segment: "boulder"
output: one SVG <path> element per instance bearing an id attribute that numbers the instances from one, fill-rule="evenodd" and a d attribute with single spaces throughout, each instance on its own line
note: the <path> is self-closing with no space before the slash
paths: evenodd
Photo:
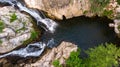
<path id="1" fill-rule="evenodd" d="M 90 3 L 89 0 L 24 0 L 25 2 L 28 6 L 28 7 L 32 8 L 36 8 L 40 10 L 42 10 L 48 13 L 49 16 L 55 18 L 59 19 L 63 19 L 63 17 L 70 18 L 83 15 L 85 11 L 89 11 L 90 7 Z"/>
<path id="2" fill-rule="evenodd" d="M 30 39 L 32 30 L 34 30 L 32 26 L 33 26 L 31 18 L 27 15 L 22 13 L 10 6 L 6 6 L 4 7 L 0 7 L 0 53 L 3 53 L 8 52 L 19 46 L 23 44 L 24 42 L 25 41 L 29 39 Z"/>

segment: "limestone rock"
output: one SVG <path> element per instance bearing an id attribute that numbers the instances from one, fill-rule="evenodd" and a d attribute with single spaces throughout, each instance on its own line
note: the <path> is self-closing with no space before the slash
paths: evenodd
<path id="1" fill-rule="evenodd" d="M 31 36 L 31 31 L 34 30 L 32 26 L 33 26 L 31 22 L 32 22 L 32 21 L 29 16 L 21 13 L 17 10 L 10 6 L 6 6 L 8 7 L 0 7 L 0 53 L 4 53 L 12 50 L 18 46 L 22 45 L 24 41 L 28 40 Z M 11 19 L 14 19 L 14 21 L 12 20 L 11 22 Z"/>
<path id="2" fill-rule="evenodd" d="M 36 62 L 32 64 L 26 64 L 25 67 L 54 67 L 52 64 L 53 61 L 57 59 L 60 61 L 60 64 L 65 64 L 65 59 L 66 59 L 71 55 L 69 54 L 73 51 L 77 51 L 77 45 L 71 44 L 73 43 L 66 42 L 62 42 L 58 47 L 54 48 L 51 49 L 53 50 L 49 50 L 41 59 Z"/>
<path id="3" fill-rule="evenodd" d="M 89 0 L 24 0 L 28 6 L 32 8 L 36 8 L 40 10 L 42 10 L 48 13 L 49 16 L 52 17 L 59 19 L 63 19 L 63 16 L 67 17 L 65 18 L 70 18 L 83 15 L 85 11 L 89 11 L 90 7 L 90 6 L 89 2 L 90 4 Z"/>
<path id="4" fill-rule="evenodd" d="M 110 27 L 114 27 L 114 30 L 115 32 L 118 36 L 120 39 L 120 20 L 119 19 L 115 19 L 114 22 L 115 23 L 110 23 L 109 25 Z"/>

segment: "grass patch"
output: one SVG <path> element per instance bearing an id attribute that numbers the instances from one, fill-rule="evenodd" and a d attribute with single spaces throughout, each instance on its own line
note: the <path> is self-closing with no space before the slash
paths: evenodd
<path id="1" fill-rule="evenodd" d="M 103 12 L 103 16 L 107 16 L 112 18 L 113 11 L 111 10 L 104 10 Z"/>
<path id="2" fill-rule="evenodd" d="M 0 44 L 4 43 L 2 42 L 4 41 L 0 40 Z"/>
<path id="3" fill-rule="evenodd" d="M 54 67 L 62 67 L 62 66 L 59 61 L 60 60 L 54 60 L 53 63 Z"/>
<path id="4" fill-rule="evenodd" d="M 4 23 L 1 19 L 0 21 L 0 32 L 2 32 L 5 27 Z"/>
<path id="5" fill-rule="evenodd" d="M 14 12 L 11 16 L 10 14 L 10 22 L 15 22 L 13 21 L 17 20 L 17 16 Z"/>
<path id="6" fill-rule="evenodd" d="M 104 7 L 108 4 L 110 0 L 90 0 L 91 6 L 91 10 L 92 12 L 98 14 L 96 13 L 101 13 L 102 12 Z"/>
<path id="7" fill-rule="evenodd" d="M 33 30 L 32 32 L 31 30 L 31 37 L 27 40 L 23 42 L 23 45 L 26 45 L 31 42 L 39 38 L 39 31 L 37 31 Z"/>
<path id="8" fill-rule="evenodd" d="M 18 34 L 20 30 L 21 30 L 25 31 L 26 29 L 25 24 L 26 26 L 26 22 L 23 22 L 23 27 L 20 29 L 16 30 L 16 31 Z"/>
<path id="9" fill-rule="evenodd" d="M 33 39 L 38 38 L 38 32 L 32 31 L 31 33 L 31 37 L 29 38 Z"/>

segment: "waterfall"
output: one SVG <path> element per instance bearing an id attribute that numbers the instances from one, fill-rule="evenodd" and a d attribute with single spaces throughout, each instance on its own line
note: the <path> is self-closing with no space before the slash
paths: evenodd
<path id="1" fill-rule="evenodd" d="M 54 33 L 55 29 L 56 28 L 58 24 L 54 21 L 50 19 L 45 17 L 43 14 L 44 13 L 38 13 L 40 12 L 34 9 L 27 8 L 25 4 L 22 2 L 20 1 L 22 0 L 0 0 L 0 4 L 13 6 L 14 7 L 18 9 L 20 10 L 18 11 L 23 11 L 27 13 L 33 17 L 37 22 L 37 25 L 44 29 L 45 31 L 43 35 L 46 35 L 46 31 L 47 32 L 52 35 Z M 43 51 L 44 51 L 45 47 L 49 45 L 54 44 L 54 39 L 50 37 L 50 38 L 47 39 L 49 40 L 44 41 L 45 39 L 42 40 L 42 41 L 35 43 L 31 44 L 30 43 L 27 47 L 12 51 L 6 54 L 0 55 L 0 59 L 1 58 L 9 56 L 17 56 L 25 58 L 29 56 L 30 57 L 36 57 L 40 56 Z"/>

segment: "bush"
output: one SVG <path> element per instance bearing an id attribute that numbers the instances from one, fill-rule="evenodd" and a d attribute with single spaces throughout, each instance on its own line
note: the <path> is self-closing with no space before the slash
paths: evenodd
<path id="1" fill-rule="evenodd" d="M 73 51 L 74 52 L 71 52 L 70 56 L 66 61 L 66 67 L 84 67 L 84 64 L 82 64 L 82 60 L 83 59 L 79 58 L 80 54 L 80 48 L 77 52 Z"/>
<path id="2" fill-rule="evenodd" d="M 119 56 L 120 58 L 120 49 L 115 46 L 116 45 L 106 43 L 105 45 L 99 45 L 99 46 L 94 48 L 90 48 L 90 49 L 86 51 L 86 53 L 88 56 L 88 57 L 84 59 L 80 58 L 79 54 L 80 56 L 80 50 L 79 50 L 76 52 L 72 51 L 74 52 L 71 52 L 70 56 L 66 61 L 66 65 L 63 66 L 68 67 L 118 67 L 118 63 L 119 64 L 117 60 L 118 58 Z M 57 67 L 58 64 L 59 66 L 58 62 L 56 66 L 55 65 L 53 66 Z"/>
<path id="3" fill-rule="evenodd" d="M 100 45 L 100 46 L 93 48 L 91 48 L 87 51 L 88 57 L 89 55 L 87 63 L 88 66 L 86 67 L 114 67 L 112 66 L 117 67 L 118 67 L 118 60 L 117 62 L 118 55 L 120 57 L 119 53 L 120 55 L 120 49 L 118 49 L 115 45 L 111 44 L 105 44 L 105 47 L 104 45 Z"/>
<path id="4" fill-rule="evenodd" d="M 1 19 L 0 21 L 0 34 L 2 32 L 5 27 L 4 23 Z"/>
<path id="5" fill-rule="evenodd" d="M 94 13 L 98 13 L 102 11 L 104 7 L 108 4 L 110 0 L 90 0 L 91 6 L 91 11 Z"/>
<path id="6" fill-rule="evenodd" d="M 120 0 L 117 0 L 117 2 L 120 6 Z"/>
<path id="7" fill-rule="evenodd" d="M 53 63 L 54 67 L 62 67 L 62 66 L 59 61 L 60 60 L 54 60 Z"/>

